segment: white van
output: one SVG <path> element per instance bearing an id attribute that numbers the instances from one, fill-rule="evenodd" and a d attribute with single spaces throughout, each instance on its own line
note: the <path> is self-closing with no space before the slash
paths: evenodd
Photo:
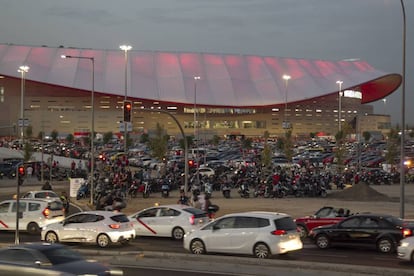
<path id="1" fill-rule="evenodd" d="M 20 215 L 19 222 L 19 230 L 28 232 L 31 234 L 36 234 L 40 233 L 42 227 L 51 223 L 63 221 L 64 217 L 64 208 L 62 202 L 59 200 L 54 201 L 38 199 L 19 199 L 19 211 Z M 16 230 L 16 210 L 17 205 L 16 200 L 5 200 L 0 203 L 0 230 L 5 231 Z"/>

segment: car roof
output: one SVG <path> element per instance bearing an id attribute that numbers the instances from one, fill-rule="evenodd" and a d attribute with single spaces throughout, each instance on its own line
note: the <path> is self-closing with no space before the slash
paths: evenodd
<path id="1" fill-rule="evenodd" d="M 270 219 L 278 218 L 283 217 L 290 217 L 290 215 L 283 213 L 274 212 L 262 211 L 248 211 L 250 212 L 246 212 L 232 213 L 224 215 L 223 217 L 234 216 L 243 216 L 260 217 L 264 217 Z"/>
<path id="2" fill-rule="evenodd" d="M 107 216 L 120 215 L 125 215 L 124 213 L 111 211 L 97 210 L 91 210 L 89 211 L 84 211 L 73 214 L 73 215 L 86 214 L 105 215 Z"/>

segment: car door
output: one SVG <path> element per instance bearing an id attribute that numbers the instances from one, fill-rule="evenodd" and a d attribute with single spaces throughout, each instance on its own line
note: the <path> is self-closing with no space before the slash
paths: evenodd
<path id="1" fill-rule="evenodd" d="M 0 203 L 0 230 L 13 230 L 15 229 L 16 221 L 16 214 L 11 212 L 11 208 L 12 202 L 8 201 Z"/>
<path id="2" fill-rule="evenodd" d="M 230 216 L 232 217 L 227 217 L 219 219 L 202 230 L 203 233 L 202 238 L 206 246 L 207 251 L 216 252 L 232 253 L 234 250 L 232 247 L 231 235 L 235 232 L 234 226 L 236 217 Z"/>
<path id="3" fill-rule="evenodd" d="M 346 219 L 336 225 L 330 229 L 328 230 L 328 234 L 330 237 L 332 242 L 341 243 L 347 243 L 352 242 L 360 236 L 359 229 L 361 218 L 359 217 L 352 217 L 347 219 Z"/>
<path id="4" fill-rule="evenodd" d="M 59 232 L 59 240 L 62 241 L 76 241 L 80 239 L 81 239 L 84 234 L 81 230 L 82 225 L 81 224 L 82 220 L 85 215 L 80 213 L 81 214 L 76 214 L 69 217 L 62 221 L 63 222 L 59 225 L 61 226 Z"/>
<path id="5" fill-rule="evenodd" d="M 157 217 L 159 210 L 158 206 L 153 208 L 147 209 L 143 211 L 138 213 L 134 216 L 133 215 L 132 219 L 136 232 L 137 236 L 156 236 L 158 235 L 157 228 Z"/>
<path id="6" fill-rule="evenodd" d="M 94 214 L 85 214 L 81 216 L 80 215 L 78 223 L 77 228 L 79 232 L 77 238 L 83 240 L 92 241 L 96 240 L 97 234 L 106 231 L 106 229 L 102 229 L 100 223 L 98 222 L 104 219 L 104 217 L 103 216 Z"/>
<path id="7" fill-rule="evenodd" d="M 251 253 L 253 247 L 253 243 L 255 242 L 257 237 L 259 233 L 259 228 L 270 224 L 268 220 L 260 218 L 244 216 L 237 216 L 236 219 L 234 228 L 231 232 L 230 236 L 231 244 L 232 251 L 236 253 L 247 253 L 245 254 Z"/>
<path id="8" fill-rule="evenodd" d="M 172 231 L 173 227 L 177 226 L 177 224 L 181 224 L 177 221 L 177 217 L 182 213 L 177 210 L 171 208 L 165 207 L 161 207 L 163 208 L 160 208 L 156 218 L 155 219 L 153 226 L 153 230 L 156 231 L 158 236 L 172 236 Z"/>
<path id="9" fill-rule="evenodd" d="M 25 202 L 19 201 L 19 226 L 19 230 L 26 230 L 27 228 L 28 223 L 32 221 L 32 219 L 29 215 L 27 211 L 27 202 Z M 13 229 L 16 229 L 16 221 L 17 203 L 15 200 L 12 204 L 11 209 L 10 216 L 8 216 L 9 222 L 9 226 L 10 224 Z M 14 218 L 14 223 L 13 220 L 13 216 Z"/>

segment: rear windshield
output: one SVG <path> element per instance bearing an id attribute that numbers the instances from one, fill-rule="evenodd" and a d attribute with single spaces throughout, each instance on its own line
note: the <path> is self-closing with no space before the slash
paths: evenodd
<path id="1" fill-rule="evenodd" d="M 274 220 L 275 225 L 277 230 L 283 230 L 287 231 L 296 230 L 297 227 L 295 223 L 291 217 L 284 217 Z"/>
<path id="2" fill-rule="evenodd" d="M 120 215 L 115 215 L 111 217 L 111 219 L 117 222 L 122 223 L 129 222 L 129 220 L 127 216 L 123 214 L 118 214 Z"/>
<path id="3" fill-rule="evenodd" d="M 206 212 L 204 212 L 204 211 L 197 208 L 189 207 L 190 208 L 186 208 L 182 210 L 185 211 L 195 216 L 196 217 L 201 217 L 206 216 Z"/>
<path id="4" fill-rule="evenodd" d="M 62 210 L 63 206 L 63 205 L 61 201 L 51 201 L 53 202 L 49 202 L 48 205 L 50 210 Z"/>

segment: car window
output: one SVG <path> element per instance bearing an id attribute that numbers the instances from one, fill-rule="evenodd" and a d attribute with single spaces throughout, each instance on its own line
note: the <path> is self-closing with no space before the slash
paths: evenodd
<path id="1" fill-rule="evenodd" d="M 294 221 L 291 217 L 281 217 L 283 218 L 275 219 L 274 222 L 277 230 L 281 230 L 290 231 L 298 229 Z"/>
<path id="2" fill-rule="evenodd" d="M 101 216 L 93 214 L 84 214 L 86 215 L 79 216 L 79 223 L 91 223 L 96 222 L 103 219 L 103 216 Z"/>
<path id="3" fill-rule="evenodd" d="M 256 228 L 265 227 L 271 224 L 270 223 L 268 220 L 268 219 L 252 217 L 237 217 L 235 223 L 234 228 Z"/>
<path id="4" fill-rule="evenodd" d="M 359 227 L 360 223 L 360 219 L 359 217 L 356 217 L 352 218 L 342 221 L 342 223 L 340 223 L 340 227 L 343 228 L 352 228 Z"/>
<path id="5" fill-rule="evenodd" d="M 83 217 L 86 215 L 82 214 L 76 214 L 78 215 L 74 215 L 70 217 L 65 220 L 67 224 L 68 223 L 79 223 L 83 221 Z"/>
<path id="6" fill-rule="evenodd" d="M 158 209 L 156 208 L 151 208 L 153 209 L 146 210 L 142 212 L 137 216 L 139 217 L 156 217 L 157 215 Z"/>
<path id="7" fill-rule="evenodd" d="M 57 201 L 53 201 L 48 203 L 48 206 L 50 210 L 54 211 L 58 210 L 62 210 L 63 208 L 63 203 L 59 200 Z"/>
<path id="8" fill-rule="evenodd" d="M 319 210 L 315 215 L 319 217 L 327 217 L 331 214 L 333 215 L 331 216 L 335 216 L 332 214 L 332 208 L 323 208 Z"/>
<path id="9" fill-rule="evenodd" d="M 0 205 L 0 213 L 8 213 L 10 205 L 10 202 L 6 202 Z"/>
<path id="10" fill-rule="evenodd" d="M 111 219 L 117 222 L 122 223 L 129 222 L 129 220 L 127 216 L 123 214 L 117 214 L 119 215 L 115 215 L 111 217 Z"/>
<path id="11" fill-rule="evenodd" d="M 158 216 L 177 216 L 181 213 L 173 209 L 169 208 L 162 208 L 160 211 L 160 215 Z"/>
<path id="12" fill-rule="evenodd" d="M 226 217 L 228 218 L 224 218 L 216 222 L 214 226 L 220 229 L 229 229 L 234 228 L 235 224 L 235 222 L 236 218 L 234 217 Z"/>
<path id="13" fill-rule="evenodd" d="M 23 212 L 26 211 L 26 202 L 19 202 L 19 212 Z M 12 206 L 12 212 L 16 212 L 17 204 L 15 201 Z"/>
<path id="14" fill-rule="evenodd" d="M 361 220 L 361 222 L 360 227 L 363 228 L 379 228 L 379 224 L 377 220 L 373 218 L 368 217 Z"/>
<path id="15" fill-rule="evenodd" d="M 35 203 L 29 202 L 28 205 L 28 211 L 31 212 L 40 210 L 40 203 Z"/>
<path id="16" fill-rule="evenodd" d="M 45 250 L 42 250 L 42 252 L 49 260 L 53 265 L 56 265 L 71 262 L 78 260 L 82 260 L 83 259 L 79 253 L 65 247 L 66 248 L 53 248 Z"/>
<path id="17" fill-rule="evenodd" d="M 202 210 L 197 208 L 189 207 L 190 208 L 186 208 L 182 210 L 185 211 L 193 215 L 202 215 L 206 213 Z"/>

